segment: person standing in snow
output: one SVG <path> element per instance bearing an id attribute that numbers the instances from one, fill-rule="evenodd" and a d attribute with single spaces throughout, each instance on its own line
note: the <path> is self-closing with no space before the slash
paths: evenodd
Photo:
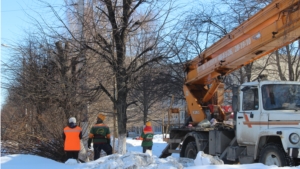
<path id="1" fill-rule="evenodd" d="M 101 157 L 100 156 L 101 150 L 104 150 L 108 156 L 112 154 L 112 148 L 110 144 L 110 131 L 108 126 L 103 123 L 103 122 L 105 119 L 105 115 L 101 114 L 100 113 L 97 117 L 97 121 L 95 125 L 91 128 L 89 135 L 88 143 L 88 147 L 90 150 L 91 146 L 91 142 L 93 142 L 94 154 L 94 160 L 96 160 Z"/>
<path id="2" fill-rule="evenodd" d="M 69 122 L 67 127 L 64 128 L 63 136 L 64 142 L 64 150 L 66 153 L 68 159 L 71 158 L 78 160 L 78 155 L 81 148 L 80 143 L 81 138 L 82 140 L 82 128 L 76 125 L 76 119 L 75 117 L 71 117 L 68 122 Z"/>
<path id="3" fill-rule="evenodd" d="M 142 145 L 143 149 L 143 153 L 145 153 L 147 149 L 148 150 L 152 151 L 153 142 L 153 138 L 154 134 L 151 126 L 151 122 L 149 121 L 147 121 L 146 124 L 145 129 L 144 127 L 143 131 L 141 135 L 142 140 L 143 138 Z"/>

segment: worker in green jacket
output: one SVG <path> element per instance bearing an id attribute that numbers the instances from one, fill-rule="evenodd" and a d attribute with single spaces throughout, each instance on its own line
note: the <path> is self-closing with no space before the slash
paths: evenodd
<path id="1" fill-rule="evenodd" d="M 142 140 L 143 138 L 142 145 L 143 149 L 143 153 L 145 153 L 147 149 L 148 150 L 152 151 L 153 142 L 153 138 L 154 134 L 151 126 L 151 122 L 149 121 L 147 121 L 146 124 L 145 129 L 144 127 L 143 131 L 141 135 Z"/>
<path id="2" fill-rule="evenodd" d="M 101 150 L 104 150 L 108 156 L 112 154 L 112 148 L 110 144 L 110 131 L 108 126 L 103 123 L 103 122 L 105 119 L 105 115 L 104 115 L 100 113 L 97 117 L 97 122 L 91 129 L 89 134 L 88 145 L 89 150 L 91 148 L 91 144 L 93 141 L 94 155 L 94 160 L 96 160 L 101 157 L 100 156 Z"/>

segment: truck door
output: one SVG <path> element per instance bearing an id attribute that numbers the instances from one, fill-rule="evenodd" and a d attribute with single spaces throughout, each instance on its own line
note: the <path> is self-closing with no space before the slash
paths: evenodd
<path id="1" fill-rule="evenodd" d="M 241 89 L 240 98 L 240 108 L 238 113 L 237 111 L 236 122 L 236 130 L 237 142 L 241 145 L 254 145 L 257 140 L 259 128 L 260 115 L 259 96 L 258 87 L 256 86 L 247 86 Z"/>

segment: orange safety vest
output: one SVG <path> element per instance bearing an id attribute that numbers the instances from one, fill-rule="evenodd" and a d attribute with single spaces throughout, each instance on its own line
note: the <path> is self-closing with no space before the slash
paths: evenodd
<path id="1" fill-rule="evenodd" d="M 81 127 L 78 126 L 74 128 L 66 127 L 64 129 L 64 133 L 66 137 L 65 139 L 64 146 L 64 150 L 67 151 L 80 151 L 80 132 L 82 131 Z"/>

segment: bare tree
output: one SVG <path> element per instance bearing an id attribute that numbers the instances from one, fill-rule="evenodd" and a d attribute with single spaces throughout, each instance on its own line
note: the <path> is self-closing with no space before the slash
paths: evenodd
<path id="1" fill-rule="evenodd" d="M 274 52 L 267 61 L 268 65 L 267 69 L 266 69 L 265 73 L 268 74 L 273 77 L 278 77 L 275 79 L 285 81 L 287 80 L 292 81 L 298 81 L 299 79 L 299 65 L 300 61 L 298 56 L 299 54 L 299 46 L 298 48 L 299 41 L 296 41 Z"/>
<path id="2" fill-rule="evenodd" d="M 21 131 L 15 130 L 13 126 L 8 123 L 4 123 L 3 127 L 9 130 L 3 134 L 6 142 L 16 141 L 19 146 L 17 150 L 21 153 L 26 152 L 26 153 L 35 154 L 63 162 L 66 158 L 63 149 L 63 145 L 62 135 L 63 129 L 67 124 L 67 119 L 73 115 L 80 121 L 85 118 L 81 113 L 87 101 L 93 101 L 99 93 L 95 92 L 88 93 L 81 89 L 82 70 L 77 67 L 81 63 L 79 59 L 80 53 L 73 49 L 69 41 L 60 41 L 55 38 L 48 37 L 42 33 L 43 36 L 33 35 L 29 35 L 28 39 L 24 38 L 23 42 L 13 49 L 17 52 L 11 57 L 14 57 L 13 61 L 5 65 L 5 69 L 11 73 L 14 78 L 11 84 L 7 84 L 9 91 L 9 97 L 6 106 L 8 109 L 4 109 L 4 114 L 10 118 L 21 122 Z M 23 139 L 10 137 L 11 133 L 18 135 Z M 5 111 L 10 109 L 16 110 L 11 112 Z M 21 136 L 19 132 L 23 132 Z"/>
<path id="3" fill-rule="evenodd" d="M 164 75 L 164 71 L 166 71 L 165 67 L 162 65 L 153 65 L 155 66 L 144 68 L 143 70 L 137 77 L 136 81 L 138 81 L 134 84 L 133 88 L 129 94 L 129 96 L 132 100 L 136 100 L 137 109 L 142 112 L 143 116 L 143 122 L 145 126 L 147 119 L 149 120 L 148 117 L 149 110 L 153 107 L 155 103 L 165 101 L 170 95 L 172 87 L 172 79 L 167 76 Z"/>
<path id="4" fill-rule="evenodd" d="M 86 1 L 84 15 L 79 18 L 81 22 L 84 38 L 78 38 L 78 32 L 77 34 L 67 26 L 61 17 L 57 16 L 66 30 L 73 42 L 78 42 L 77 49 L 84 50 L 86 53 L 85 57 L 86 61 L 92 59 L 102 61 L 102 65 L 107 66 L 111 74 L 115 79 L 116 84 L 115 91 L 116 91 L 115 98 L 111 87 L 111 83 L 104 82 L 102 77 L 98 75 L 98 82 L 94 81 L 93 89 L 103 91 L 116 107 L 118 123 L 118 127 L 119 143 L 118 152 L 123 155 L 126 151 L 125 140 L 126 137 L 127 109 L 134 101 L 129 103 L 127 99 L 131 84 L 134 83 L 133 76 L 142 70 L 142 68 L 153 62 L 157 62 L 165 58 L 170 58 L 168 54 L 169 50 L 168 45 L 163 43 L 167 37 L 165 27 L 170 9 L 166 6 L 172 6 L 172 0 L 161 1 L 149 0 L 127 0 L 123 1 L 111 0 L 100 0 L 96 1 Z M 134 50 L 130 50 L 134 43 L 129 43 L 139 36 L 149 37 L 150 34 L 152 36 L 150 42 L 148 38 L 144 38 L 145 45 L 139 46 L 134 46 Z M 142 57 L 151 54 L 143 64 L 139 64 Z M 141 30 L 146 23 L 149 28 L 145 32 Z M 73 17 L 80 13 L 76 8 L 73 11 Z M 67 36 L 56 31 L 56 32 L 62 39 Z M 57 12 L 52 8 L 55 14 Z"/>

